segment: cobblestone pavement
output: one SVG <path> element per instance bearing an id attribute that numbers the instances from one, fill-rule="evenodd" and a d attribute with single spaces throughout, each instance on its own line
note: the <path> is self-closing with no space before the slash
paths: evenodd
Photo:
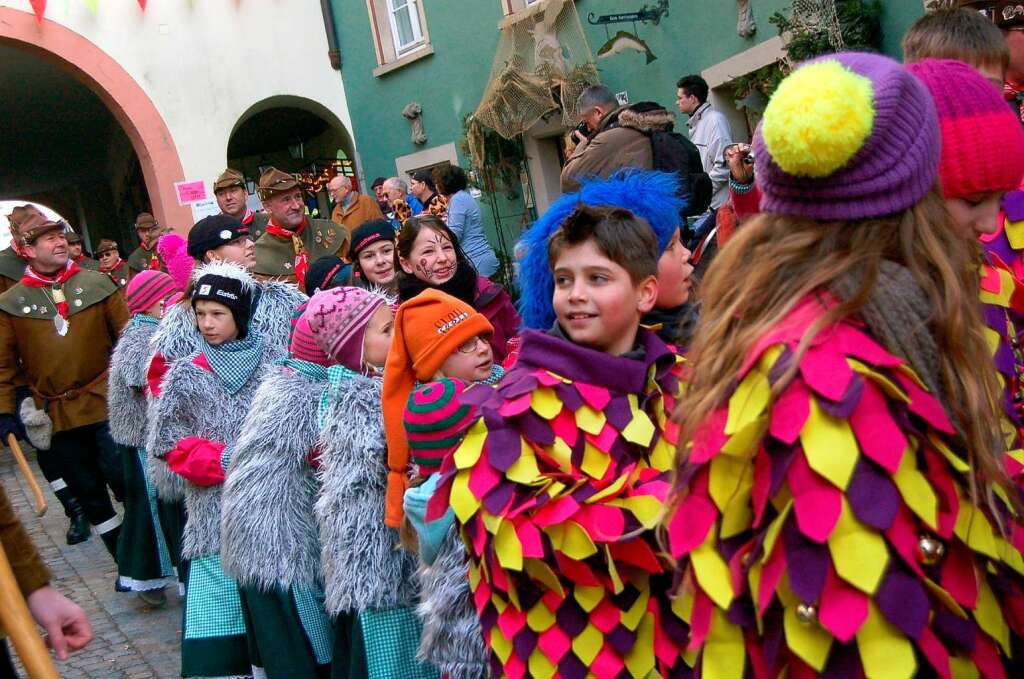
<path id="1" fill-rule="evenodd" d="M 64 663 L 58 663 L 58 670 L 64 678 L 137 679 L 154 677 L 171 678 L 179 676 L 179 640 L 182 609 L 176 593 L 168 589 L 168 603 L 166 608 L 151 610 L 134 594 L 114 592 L 116 568 L 97 535 L 85 543 L 69 547 L 65 542 L 67 523 L 61 506 L 53 495 L 34 462 L 34 453 L 26 447 L 25 452 L 47 499 L 48 509 L 42 519 L 34 515 L 29 487 L 6 448 L 0 448 L 0 480 L 17 512 L 54 576 L 53 586 L 84 608 L 92 626 L 94 638 L 91 644 Z"/>

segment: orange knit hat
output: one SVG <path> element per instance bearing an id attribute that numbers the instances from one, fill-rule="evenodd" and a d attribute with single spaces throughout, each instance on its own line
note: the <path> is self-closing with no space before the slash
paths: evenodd
<path id="1" fill-rule="evenodd" d="M 409 397 L 417 383 L 431 381 L 446 359 L 463 343 L 485 333 L 494 333 L 495 329 L 485 317 L 463 301 L 429 287 L 412 299 L 402 304 L 394 315 L 394 334 L 384 367 L 384 387 L 381 398 L 384 415 L 384 432 L 387 438 L 387 499 L 384 509 L 384 523 L 394 528 L 400 526 L 402 515 L 401 502 L 409 483 L 409 446 L 402 420 Z"/>
<path id="2" fill-rule="evenodd" d="M 384 524 L 396 528 L 400 526 L 403 516 L 403 497 L 408 484 L 409 448 L 404 429 L 403 417 L 406 404 L 417 380 L 423 382 L 432 380 L 446 359 L 462 344 L 479 335 L 493 332 L 493 326 L 484 316 L 462 301 L 436 289 L 429 288 L 399 306 L 395 317 L 393 341 L 385 364 L 382 400 L 389 470 Z"/>

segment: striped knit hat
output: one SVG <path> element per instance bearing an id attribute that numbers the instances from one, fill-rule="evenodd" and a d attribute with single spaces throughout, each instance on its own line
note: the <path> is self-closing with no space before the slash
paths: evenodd
<path id="1" fill-rule="evenodd" d="M 417 466 L 417 474 L 423 478 L 438 471 L 444 458 L 460 441 L 475 417 L 475 407 L 461 404 L 459 397 L 470 385 L 464 380 L 445 378 L 421 386 L 410 394 L 404 414 L 403 422 L 410 451 L 410 462 Z"/>
<path id="2" fill-rule="evenodd" d="M 293 358 L 324 366 L 330 366 L 335 363 L 324 352 L 316 340 L 310 326 L 310 306 L 306 302 L 300 315 L 294 319 L 289 348 L 289 353 Z"/>
<path id="3" fill-rule="evenodd" d="M 923 83 L 933 98 L 938 113 L 941 136 L 940 184 L 945 198 L 962 198 L 995 192 L 1006 192 L 1018 187 L 1024 174 L 1024 132 L 1018 119 L 1009 109 L 1000 93 L 976 70 L 961 61 L 928 59 L 906 66 Z"/>
<path id="4" fill-rule="evenodd" d="M 162 300 L 166 306 L 170 306 L 183 298 L 183 292 L 176 287 L 172 278 L 167 274 L 157 270 L 144 270 L 134 275 L 128 283 L 125 289 L 125 298 L 128 309 L 132 314 L 143 313 Z"/>

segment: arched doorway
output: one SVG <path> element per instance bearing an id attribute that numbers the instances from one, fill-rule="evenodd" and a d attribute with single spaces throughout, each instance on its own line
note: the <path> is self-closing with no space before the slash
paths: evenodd
<path id="1" fill-rule="evenodd" d="M 298 176 L 307 192 L 310 211 L 327 218 L 329 208 L 326 184 L 336 173 L 356 178 L 357 170 L 353 157 L 353 143 L 350 135 L 338 118 L 324 106 L 312 100 L 293 96 L 276 96 L 261 101 L 249 108 L 236 123 L 229 139 L 226 153 L 228 166 L 245 174 L 250 195 L 250 206 L 255 208 L 259 204 L 255 195 L 255 185 L 263 169 L 272 166 Z"/>
<path id="2" fill-rule="evenodd" d="M 0 6 L 0 85 L 6 94 L 0 108 L 0 186 L 0 198 L 18 198 L 47 203 L 94 239 L 113 236 L 125 247 L 135 247 L 132 223 L 139 210 L 151 210 L 162 223 L 183 231 L 191 225 L 190 210 L 177 204 L 173 183 L 185 178 L 176 148 L 163 119 L 141 87 L 116 61 L 82 36 L 51 20 L 37 24 L 32 13 Z"/>

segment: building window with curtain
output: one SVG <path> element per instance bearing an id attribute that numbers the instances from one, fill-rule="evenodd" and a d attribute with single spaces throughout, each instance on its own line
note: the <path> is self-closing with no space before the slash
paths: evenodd
<path id="1" fill-rule="evenodd" d="M 387 0 L 389 21 L 391 28 L 396 54 L 401 55 L 419 46 L 423 41 L 417 0 Z"/>

